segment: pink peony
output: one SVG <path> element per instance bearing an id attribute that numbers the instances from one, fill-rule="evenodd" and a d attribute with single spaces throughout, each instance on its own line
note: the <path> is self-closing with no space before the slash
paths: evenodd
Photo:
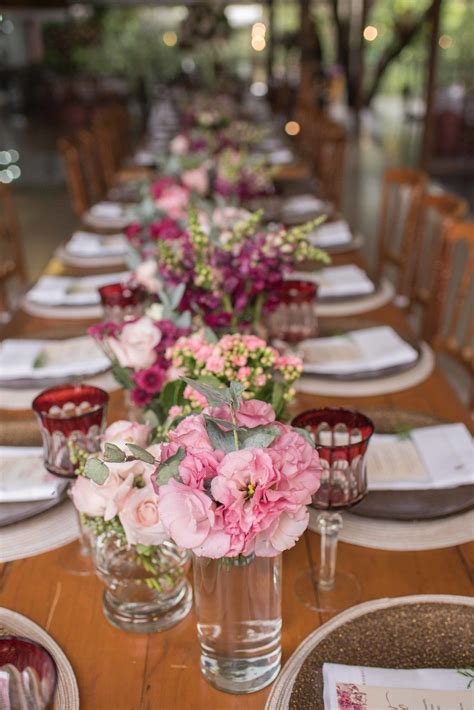
<path id="1" fill-rule="evenodd" d="M 149 259 L 140 263 L 135 270 L 133 275 L 135 281 L 146 289 L 150 294 L 155 294 L 160 286 L 160 280 L 158 277 L 158 265 L 155 259 Z"/>
<path id="2" fill-rule="evenodd" d="M 215 517 L 213 526 L 206 538 L 201 544 L 192 549 L 195 555 L 214 559 L 218 559 L 224 556 L 237 556 L 241 551 L 241 547 L 236 549 L 233 543 L 232 536 L 224 530 L 224 523 L 223 512 L 221 508 L 215 509 Z"/>
<path id="3" fill-rule="evenodd" d="M 179 474 L 183 483 L 190 487 L 203 489 L 205 480 L 210 479 L 217 475 L 217 467 L 224 456 L 224 452 L 217 450 L 212 451 L 200 449 L 194 449 L 189 451 L 179 466 Z"/>
<path id="4" fill-rule="evenodd" d="M 175 429 L 169 432 L 169 437 L 171 442 L 183 447 L 186 449 L 191 447 L 199 449 L 203 449 L 213 451 L 204 423 L 204 419 L 202 415 L 192 415 L 183 419 Z"/>
<path id="5" fill-rule="evenodd" d="M 115 444 L 123 448 L 126 443 L 131 443 L 143 447 L 147 445 L 151 429 L 149 425 L 132 422 L 125 420 L 118 420 L 106 428 L 103 437 L 103 441 Z"/>
<path id="6" fill-rule="evenodd" d="M 200 167 L 182 172 L 181 178 L 183 185 L 190 190 L 196 192 L 199 196 L 203 196 L 209 191 L 209 178 L 207 169 L 204 165 Z"/>
<path id="7" fill-rule="evenodd" d="M 215 505 L 209 496 L 203 492 L 189 487 L 172 479 L 168 484 L 160 488 L 158 500 L 158 509 L 161 520 L 167 532 L 179 546 L 191 549 L 202 545 L 213 528 L 215 521 Z"/>
<path id="8" fill-rule="evenodd" d="M 265 530 L 256 534 L 254 550 L 257 556 L 275 556 L 288 549 L 294 546 L 307 527 L 309 520 L 309 513 L 306 506 L 302 506 L 293 514 L 284 512 L 272 522 L 270 526 Z"/>
<path id="9" fill-rule="evenodd" d="M 259 400 L 247 400 L 242 402 L 240 408 L 236 413 L 236 417 L 237 423 L 244 427 L 253 428 L 262 425 L 266 425 L 275 421 L 275 413 L 271 405 Z M 227 405 L 210 410 L 213 417 L 223 419 L 227 421 L 231 421 L 230 411 Z"/>
<path id="10" fill-rule="evenodd" d="M 166 532 L 160 518 L 158 510 L 158 500 L 151 484 L 141 488 L 132 488 L 124 499 L 119 514 L 120 521 L 122 524 L 129 544 L 158 545 L 165 541 L 167 537 Z"/>
<path id="11" fill-rule="evenodd" d="M 145 316 L 135 321 L 125 323 L 120 334 L 115 338 L 111 338 L 109 342 L 110 347 L 114 355 L 122 367 L 129 367 L 133 369 L 143 369 L 151 367 L 154 363 L 156 359 L 156 355 L 155 348 L 159 343 L 161 339 L 161 332 L 150 318 Z"/>
<path id="12" fill-rule="evenodd" d="M 283 480 L 279 488 L 281 495 L 285 497 L 295 505 L 300 504 L 309 504 L 313 495 L 319 489 L 322 469 L 318 453 L 304 437 L 296 432 L 289 426 L 279 425 L 284 432 L 275 439 L 269 452 L 275 466 L 281 472 Z"/>

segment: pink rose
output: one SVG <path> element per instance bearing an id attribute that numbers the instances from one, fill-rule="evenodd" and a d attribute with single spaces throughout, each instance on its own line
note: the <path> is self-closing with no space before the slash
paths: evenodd
<path id="1" fill-rule="evenodd" d="M 178 185 L 173 185 L 164 189 L 159 198 L 156 199 L 156 204 L 158 208 L 164 211 L 167 215 L 173 219 L 178 219 L 182 217 L 186 211 L 189 199 L 189 190 Z"/>
<path id="2" fill-rule="evenodd" d="M 195 169 L 184 171 L 181 176 L 182 183 L 190 190 L 196 192 L 199 196 L 204 196 L 207 192 L 209 188 L 209 176 L 206 167 L 202 166 Z"/>
<path id="3" fill-rule="evenodd" d="M 167 537 L 166 532 L 160 518 L 158 510 L 158 500 L 151 484 L 141 488 L 132 488 L 124 500 L 119 515 L 120 521 L 122 524 L 129 544 L 158 545 L 165 541 Z"/>
<path id="4" fill-rule="evenodd" d="M 160 487 L 160 493 L 158 499 L 158 509 L 161 520 L 167 532 L 177 545 L 190 549 L 203 545 L 215 522 L 215 505 L 209 496 L 203 492 L 189 487 L 172 479 L 167 485 Z"/>
<path id="5" fill-rule="evenodd" d="M 179 474 L 183 483 L 193 488 L 204 489 L 204 481 L 213 478 L 217 473 L 217 469 L 218 465 L 224 456 L 224 452 L 219 450 L 211 451 L 203 449 L 194 449 L 188 453 L 179 465 Z"/>
<path id="6" fill-rule="evenodd" d="M 137 266 L 133 274 L 134 280 L 144 287 L 148 292 L 153 294 L 156 293 L 160 285 L 160 281 L 158 277 L 158 267 L 157 263 L 153 258 L 142 262 Z"/>
<path id="7" fill-rule="evenodd" d="M 209 451 L 213 451 L 204 423 L 204 419 L 202 415 L 192 415 L 183 419 L 175 429 L 169 432 L 169 437 L 172 442 L 187 449 L 191 447 L 199 449 L 204 449 Z"/>
<path id="8" fill-rule="evenodd" d="M 71 493 L 73 502 L 78 511 L 87 515 L 95 517 L 103 517 L 106 507 L 108 497 L 112 497 L 121 484 L 121 479 L 109 475 L 108 479 L 103 485 L 99 486 L 91 480 L 83 476 L 78 476 L 71 488 Z"/>
<path id="9" fill-rule="evenodd" d="M 265 556 L 270 557 L 278 555 L 283 551 L 289 549 L 294 546 L 307 527 L 309 520 L 309 512 L 305 506 L 301 506 L 293 515 L 285 512 L 275 519 L 269 527 L 256 535 L 254 551 L 257 556 Z"/>
<path id="10" fill-rule="evenodd" d="M 161 333 L 150 318 L 145 316 L 135 321 L 125 323 L 120 334 L 114 338 L 110 338 L 109 343 L 111 349 L 114 355 L 122 367 L 130 367 L 133 369 L 143 369 L 151 367 L 154 363 L 156 359 L 156 355 L 155 348 L 159 343 L 161 339 Z"/>
<path id="11" fill-rule="evenodd" d="M 275 421 L 275 413 L 271 405 L 259 400 L 247 400 L 242 402 L 240 408 L 236 414 L 237 423 L 245 427 L 252 428 L 262 425 L 266 425 Z M 211 409 L 210 412 L 213 417 L 223 419 L 227 421 L 231 421 L 230 411 L 227 405 L 220 407 Z"/>
<path id="12" fill-rule="evenodd" d="M 149 425 L 132 422 L 125 420 L 118 420 L 106 428 L 103 437 L 103 442 L 113 443 L 122 448 L 128 443 L 136 444 L 141 447 L 146 447 L 149 437 L 151 429 Z"/>

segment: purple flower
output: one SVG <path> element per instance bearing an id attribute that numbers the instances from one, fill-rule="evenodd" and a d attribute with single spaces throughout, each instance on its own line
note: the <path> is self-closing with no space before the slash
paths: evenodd
<path id="1" fill-rule="evenodd" d="M 142 390 L 150 394 L 155 394 L 160 391 L 164 383 L 166 375 L 166 370 L 156 365 L 152 367 L 141 370 L 134 375 L 134 381 L 138 386 L 140 391 Z"/>
<path id="2" fill-rule="evenodd" d="M 142 407 L 148 405 L 152 398 L 152 395 L 144 389 L 139 388 L 134 388 L 136 389 L 131 390 L 131 399 L 133 404 L 138 407 Z"/>

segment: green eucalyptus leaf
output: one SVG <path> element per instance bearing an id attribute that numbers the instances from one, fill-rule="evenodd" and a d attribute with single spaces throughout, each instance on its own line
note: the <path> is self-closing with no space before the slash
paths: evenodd
<path id="1" fill-rule="evenodd" d="M 211 419 L 205 416 L 205 426 L 211 443 L 214 449 L 218 449 L 223 451 L 227 454 L 236 450 L 234 435 L 234 432 L 230 431 L 224 431 Z"/>
<path id="2" fill-rule="evenodd" d="M 217 336 L 212 329 L 206 326 L 203 330 L 204 332 L 204 336 L 206 340 L 209 344 L 215 344 L 219 341 Z"/>
<path id="3" fill-rule="evenodd" d="M 302 436 L 309 442 L 314 449 L 315 447 L 315 441 L 311 433 L 311 432 L 299 427 L 292 427 L 296 432 Z"/>
<path id="4" fill-rule="evenodd" d="M 240 448 L 267 448 L 281 432 L 279 428 L 273 425 L 265 426 L 258 426 L 251 429 L 240 430 L 238 433 Z"/>
<path id="5" fill-rule="evenodd" d="M 170 290 L 170 304 L 172 309 L 175 310 L 177 309 L 181 301 L 185 291 L 186 287 L 184 283 L 181 283 L 172 290 Z"/>
<path id="6" fill-rule="evenodd" d="M 127 443 L 126 445 L 131 452 L 134 457 L 146 463 L 153 464 L 156 462 L 154 456 L 143 448 L 134 444 Z"/>
<path id="7" fill-rule="evenodd" d="M 242 383 L 234 381 L 230 382 L 230 392 L 233 406 L 236 411 L 240 409 L 242 394 L 244 390 L 244 387 Z"/>
<path id="8" fill-rule="evenodd" d="M 215 385 L 205 384 L 201 381 L 188 378 L 183 378 L 184 381 L 194 389 L 205 397 L 208 403 L 212 407 L 218 407 L 232 402 L 232 397 L 230 389 L 219 383 L 219 386 Z"/>
<path id="9" fill-rule="evenodd" d="M 105 483 L 109 476 L 109 470 L 105 463 L 104 463 L 95 457 L 92 457 L 87 460 L 84 470 L 84 476 L 99 485 L 101 485 Z"/>
<path id="10" fill-rule="evenodd" d="M 213 422 L 226 430 L 234 431 L 238 431 L 242 429 L 241 425 L 234 424 L 230 421 L 218 418 L 205 415 L 205 419 Z"/>
<path id="11" fill-rule="evenodd" d="M 132 375 L 133 375 L 133 370 L 130 368 L 126 368 L 122 367 L 116 363 L 114 363 L 111 368 L 113 376 L 118 383 L 126 389 L 132 389 L 135 385 Z"/>
<path id="12" fill-rule="evenodd" d="M 160 465 L 156 473 L 156 482 L 159 486 L 166 485 L 172 477 L 173 478 L 180 481 L 179 473 L 178 472 L 180 462 L 185 458 L 186 454 L 184 448 L 180 447 L 177 452 Z"/>
<path id="13" fill-rule="evenodd" d="M 148 424 L 152 429 L 155 429 L 159 424 L 159 420 L 157 415 L 155 411 L 151 409 L 147 409 L 144 414 L 144 423 Z"/>
<path id="14" fill-rule="evenodd" d="M 104 452 L 104 460 L 108 462 L 115 463 L 120 463 L 126 460 L 126 456 L 125 452 L 113 443 L 105 443 Z"/>

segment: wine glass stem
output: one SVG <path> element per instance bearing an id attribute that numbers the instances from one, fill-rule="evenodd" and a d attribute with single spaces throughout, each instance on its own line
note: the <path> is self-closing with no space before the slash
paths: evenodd
<path id="1" fill-rule="evenodd" d="M 343 524 L 342 518 L 339 513 L 329 512 L 321 512 L 318 517 L 318 528 L 321 538 L 321 549 L 318 585 L 322 591 L 328 591 L 333 589 L 335 583 L 337 552 L 338 536 Z"/>

